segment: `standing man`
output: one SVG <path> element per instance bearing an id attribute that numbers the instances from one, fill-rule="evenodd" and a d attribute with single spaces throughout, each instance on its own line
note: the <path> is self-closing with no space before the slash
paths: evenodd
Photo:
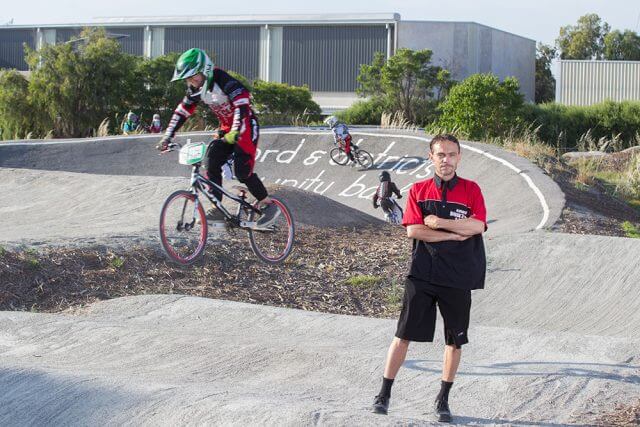
<path id="1" fill-rule="evenodd" d="M 382 387 L 373 404 L 373 412 L 387 414 L 393 382 L 405 359 L 410 341 L 432 342 L 434 337 L 437 304 L 444 322 L 445 347 L 441 386 L 435 401 L 435 416 L 438 421 L 451 422 L 452 418 L 448 403 L 449 392 L 459 365 L 462 345 L 468 342 L 467 332 L 471 305 L 471 290 L 484 288 L 486 261 L 482 234 L 486 229 L 486 210 L 483 197 L 479 187 L 475 182 L 458 177 L 456 172 L 461 156 L 459 141 L 452 135 L 436 135 L 430 143 L 429 157 L 434 166 L 435 177 L 414 184 L 410 189 L 403 221 L 409 239 L 413 239 L 413 249 L 411 266 L 405 284 L 402 310 L 398 322 L 396 334 L 389 348 L 384 371 Z"/>

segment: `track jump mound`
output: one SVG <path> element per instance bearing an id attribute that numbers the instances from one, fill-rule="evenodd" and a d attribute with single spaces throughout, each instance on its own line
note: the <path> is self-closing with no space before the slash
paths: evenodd
<path id="1" fill-rule="evenodd" d="M 270 194 L 282 198 L 293 213 L 296 225 L 304 227 L 309 226 L 324 228 L 359 228 L 371 226 L 379 226 L 385 224 L 382 220 L 321 195 L 316 194 L 293 187 L 281 185 L 267 185 Z M 379 209 L 377 214 L 381 215 Z"/>
<path id="2" fill-rule="evenodd" d="M 404 194 L 414 182 L 434 175 L 427 157 L 429 138 L 412 133 L 387 133 L 377 130 L 360 129 L 353 132 L 355 142 L 373 155 L 374 166 L 367 170 L 333 164 L 328 153 L 333 147 L 330 132 L 286 128 L 263 130 L 256 159 L 255 171 L 266 183 L 292 187 L 323 196 L 376 217 L 382 215 L 373 209 L 371 199 L 379 182 L 378 175 L 383 169 L 388 171 Z M 462 146 L 463 157 L 459 175 L 477 181 L 483 190 L 488 210 L 489 235 L 512 234 L 550 227 L 560 215 L 564 202 L 562 193 L 554 182 L 529 162 L 513 154 L 485 144 L 465 142 Z M 176 154 L 161 156 L 154 149 L 157 136 L 125 137 L 118 137 L 80 141 L 32 142 L 0 145 L 0 168 L 20 168 L 81 173 L 104 176 L 189 177 L 190 169 L 178 163 Z M 206 133 L 180 134 L 179 142 L 208 140 L 210 136 Z M 134 185 L 139 179 L 130 178 Z"/>

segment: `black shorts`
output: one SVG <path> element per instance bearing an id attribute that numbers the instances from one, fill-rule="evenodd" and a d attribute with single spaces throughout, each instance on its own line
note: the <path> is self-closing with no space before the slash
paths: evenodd
<path id="1" fill-rule="evenodd" d="M 436 322 L 436 303 L 439 309 L 444 322 L 444 337 L 447 345 L 454 345 L 459 348 L 468 342 L 467 332 L 469 324 L 471 301 L 471 291 L 434 285 L 407 277 L 405 284 L 402 310 L 399 319 L 395 336 L 401 339 L 420 342 L 433 342 Z"/>

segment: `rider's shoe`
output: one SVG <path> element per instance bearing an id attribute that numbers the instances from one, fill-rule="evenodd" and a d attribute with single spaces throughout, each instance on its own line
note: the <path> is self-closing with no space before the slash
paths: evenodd
<path id="1" fill-rule="evenodd" d="M 452 422 L 452 415 L 448 405 L 448 402 L 444 400 L 436 400 L 434 407 L 434 414 L 437 421 L 449 423 Z"/>
<path id="2" fill-rule="evenodd" d="M 375 397 L 374 402 L 372 406 L 372 410 L 374 413 L 386 415 L 388 414 L 389 401 L 389 397 L 385 396 L 381 396 L 379 395 Z"/>
<path id="3" fill-rule="evenodd" d="M 265 206 L 261 208 L 262 216 L 258 219 L 257 224 L 260 227 L 267 227 L 273 224 L 280 214 L 280 210 L 274 203 L 270 203 Z"/>
<path id="4" fill-rule="evenodd" d="M 206 213 L 206 216 L 207 222 L 224 222 L 226 219 L 225 215 L 218 209 L 214 208 L 210 208 Z"/>

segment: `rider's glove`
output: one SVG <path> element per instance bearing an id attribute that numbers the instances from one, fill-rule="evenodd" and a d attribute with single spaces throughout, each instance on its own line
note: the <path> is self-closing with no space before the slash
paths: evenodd
<path id="1" fill-rule="evenodd" d="M 165 151 L 169 149 L 169 145 L 172 141 L 171 137 L 165 135 L 162 138 L 156 146 L 156 150 L 157 149 L 161 151 Z"/>
<path id="2" fill-rule="evenodd" d="M 225 134 L 223 139 L 224 139 L 226 143 L 231 144 L 235 144 L 238 140 L 239 136 L 239 133 L 236 129 Z"/>

